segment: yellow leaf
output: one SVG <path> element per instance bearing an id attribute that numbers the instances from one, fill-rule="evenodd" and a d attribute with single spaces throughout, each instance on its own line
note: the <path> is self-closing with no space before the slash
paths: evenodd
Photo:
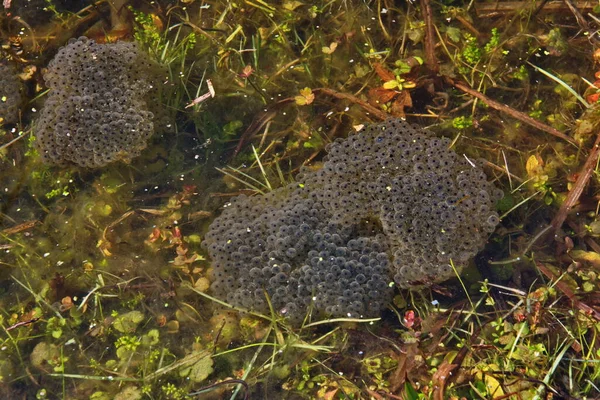
<path id="1" fill-rule="evenodd" d="M 498 366 L 494 364 L 490 364 L 486 366 L 479 366 L 478 368 L 474 368 L 472 372 L 478 380 L 482 380 L 485 384 L 488 393 L 493 398 L 504 396 L 504 392 L 501 386 L 499 381 L 492 375 L 486 372 L 492 372 L 499 371 Z"/>
<path id="2" fill-rule="evenodd" d="M 492 398 L 503 397 L 505 394 L 498 380 L 492 376 L 487 374 L 485 376 L 485 383 L 487 390 L 488 394 L 490 394 Z"/>
<path id="3" fill-rule="evenodd" d="M 283 8 L 287 11 L 292 11 L 299 7 L 304 5 L 304 3 L 297 1 L 291 0 L 293 1 L 285 1 L 283 4 Z"/>
<path id="4" fill-rule="evenodd" d="M 336 42 L 332 42 L 328 47 L 326 46 L 322 47 L 322 52 L 326 54 L 332 54 L 336 49 L 338 45 L 338 43 Z"/>
<path id="5" fill-rule="evenodd" d="M 591 251 L 577 250 L 572 250 L 569 254 L 574 260 L 582 262 L 586 262 L 597 268 L 600 267 L 600 254 Z"/>
<path id="6" fill-rule="evenodd" d="M 295 101 L 297 105 L 308 105 L 312 103 L 315 97 L 314 94 L 310 88 L 306 87 L 306 88 L 300 90 L 300 94 L 299 96 L 295 96 Z"/>
<path id="7" fill-rule="evenodd" d="M 295 96 L 295 100 L 296 104 L 302 106 L 307 104 L 305 98 L 301 96 Z"/>
<path id="8" fill-rule="evenodd" d="M 391 81 L 388 81 L 383 84 L 383 88 L 391 90 L 392 89 L 399 88 L 400 85 L 398 81 L 394 80 L 389 80 Z"/>
<path id="9" fill-rule="evenodd" d="M 526 169 L 528 176 L 532 178 L 537 177 L 543 173 L 543 162 L 542 158 L 538 155 L 531 155 L 528 159 L 526 163 Z"/>
<path id="10" fill-rule="evenodd" d="M 304 87 L 306 88 L 300 90 L 300 94 L 305 97 L 307 97 L 314 96 L 311 89 L 307 87 Z"/>

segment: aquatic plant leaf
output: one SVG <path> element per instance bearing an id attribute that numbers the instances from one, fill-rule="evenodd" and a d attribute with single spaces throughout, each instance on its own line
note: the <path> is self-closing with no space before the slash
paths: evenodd
<path id="1" fill-rule="evenodd" d="M 160 337 L 158 329 L 152 329 L 146 334 L 142 336 L 141 343 L 146 346 L 153 346 L 159 343 L 159 337 Z"/>
<path id="2" fill-rule="evenodd" d="M 245 66 L 242 71 L 238 76 L 245 79 L 249 78 L 254 72 L 254 70 L 251 65 L 250 66 L 249 64 Z"/>
<path id="3" fill-rule="evenodd" d="M 61 337 L 63 332 L 63 329 L 66 325 L 66 321 L 64 318 L 52 317 L 48 319 L 48 322 L 46 327 L 46 331 L 51 334 L 53 338 L 57 339 Z"/>
<path id="4" fill-rule="evenodd" d="M 45 342 L 39 342 L 34 348 L 31 353 L 30 358 L 31 366 L 44 370 L 46 366 L 59 358 L 60 352 L 56 345 Z"/>
<path id="5" fill-rule="evenodd" d="M 223 134 L 227 137 L 232 137 L 236 136 L 239 130 L 243 125 L 242 121 L 238 120 L 234 120 L 226 124 L 223 128 Z"/>
<path id="6" fill-rule="evenodd" d="M 119 347 L 116 351 L 117 358 L 122 361 L 127 360 L 131 358 L 135 352 L 129 348 L 124 346 L 123 347 Z"/>
<path id="7" fill-rule="evenodd" d="M 295 101 L 297 105 L 308 105 L 312 103 L 315 97 L 314 94 L 310 88 L 306 87 L 306 88 L 300 90 L 300 94 L 299 96 L 295 96 Z"/>
<path id="8" fill-rule="evenodd" d="M 336 49 L 338 45 L 338 43 L 337 42 L 333 42 L 328 46 L 323 46 L 322 48 L 322 52 L 325 54 L 332 54 Z"/>
<path id="9" fill-rule="evenodd" d="M 199 277 L 194 284 L 194 287 L 198 290 L 202 292 L 206 292 L 209 289 L 210 285 L 210 281 L 205 277 Z"/>
<path id="10" fill-rule="evenodd" d="M 190 370 L 189 377 L 192 381 L 198 383 L 204 381 L 213 371 L 213 366 L 214 362 L 210 355 L 206 350 L 201 352 L 206 354 L 197 362 L 192 366 Z"/>
<path id="11" fill-rule="evenodd" d="M 386 82 L 383 84 L 383 88 L 389 90 L 399 88 L 397 89 L 402 89 L 402 87 L 401 83 L 394 79 Z"/>
<path id="12" fill-rule="evenodd" d="M 474 374 L 477 379 L 481 381 L 485 384 L 485 388 L 488 394 L 495 398 L 500 396 L 504 396 L 505 394 L 501 386 L 499 381 L 492 375 L 485 371 L 492 371 L 496 372 L 499 371 L 499 367 L 495 364 L 490 364 L 485 366 L 482 370 L 478 369 L 474 370 Z"/>
<path id="13" fill-rule="evenodd" d="M 406 62 L 402 60 L 398 60 L 395 62 L 395 66 L 397 67 L 394 71 L 395 74 L 398 75 L 406 74 L 410 72 L 412 67 Z"/>
<path id="14" fill-rule="evenodd" d="M 410 40 L 415 44 L 419 43 L 424 37 L 425 35 L 425 28 L 424 30 L 425 25 L 424 21 L 418 21 L 411 24 L 411 29 L 408 30 L 407 34 Z"/>
<path id="15" fill-rule="evenodd" d="M 299 1 L 293 0 L 289 0 L 291 1 L 285 1 L 283 4 L 283 9 L 288 11 L 292 11 L 301 6 L 305 5 L 305 4 Z"/>
<path id="16" fill-rule="evenodd" d="M 529 157 L 526 163 L 526 170 L 529 177 L 533 179 L 535 183 L 539 183 L 543 184 L 548 180 L 548 176 L 545 172 L 544 166 L 544 162 L 540 155 L 534 154 Z"/>
<path id="17" fill-rule="evenodd" d="M 131 333 L 135 331 L 140 322 L 144 320 L 144 315 L 139 311 L 135 310 L 124 314 L 119 316 L 115 319 L 113 323 L 113 327 L 118 331 L 122 333 Z"/>
<path id="18" fill-rule="evenodd" d="M 526 169 L 529 176 L 531 177 L 536 175 L 539 174 L 539 170 L 543 165 L 543 161 L 539 155 L 531 155 L 528 159 L 526 163 Z"/>
<path id="19" fill-rule="evenodd" d="M 96 391 L 98 392 L 94 392 L 89 398 L 89 400 L 111 400 L 111 396 L 109 393 L 102 391 Z"/>
<path id="20" fill-rule="evenodd" d="M 446 31 L 446 33 L 448 37 L 451 41 L 455 43 L 459 43 L 461 39 L 461 33 L 459 28 L 452 27 L 448 27 Z"/>
<path id="21" fill-rule="evenodd" d="M 114 400 L 139 400 L 143 397 L 141 391 L 138 387 L 134 386 L 129 386 L 127 387 L 126 387 L 114 397 Z"/>
<path id="22" fill-rule="evenodd" d="M 404 386 L 405 390 L 405 394 L 404 399 L 409 400 L 419 400 L 419 396 L 417 392 L 409 382 L 405 382 Z"/>
<path id="23" fill-rule="evenodd" d="M 179 331 L 179 322 L 176 320 L 172 320 L 168 322 L 167 322 L 166 326 L 167 328 L 167 332 L 170 333 L 175 333 Z"/>
<path id="24" fill-rule="evenodd" d="M 584 282 L 583 282 L 582 286 L 583 292 L 588 293 L 589 293 L 595 290 L 596 286 L 592 283 L 588 281 Z"/>

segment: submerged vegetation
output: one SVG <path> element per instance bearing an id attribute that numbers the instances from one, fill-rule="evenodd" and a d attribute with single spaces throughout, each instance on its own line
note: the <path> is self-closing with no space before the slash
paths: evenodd
<path id="1" fill-rule="evenodd" d="M 4 1 L 0 11 L 0 66 L 15 73 L 0 88 L 14 87 L 17 77 L 23 102 L 0 92 L 0 103 L 10 101 L 11 115 L 0 118 L 0 398 L 75 399 L 439 399 L 489 399 L 596 398 L 600 396 L 600 235 L 598 162 L 600 153 L 600 10 L 578 2 L 429 1 L 409 2 L 343 0 L 339 1 L 99 1 L 92 5 L 58 0 Z M 291 325 L 270 302 L 259 312 L 235 307 L 212 296 L 213 269 L 202 245 L 209 224 L 233 195 L 264 193 L 289 184 L 302 167 L 318 169 L 328 144 L 365 124 L 392 116 L 407 119 L 451 140 L 451 147 L 468 160 L 486 158 L 485 172 L 505 194 L 496 207 L 502 223 L 489 238 L 487 247 L 451 281 L 416 291 L 394 289 L 394 300 L 378 319 L 340 318 Z M 151 138 L 146 149 L 129 163 L 113 163 L 94 171 L 74 166 L 53 167 L 43 164 L 35 148 L 36 120 L 48 96 L 42 73 L 61 46 L 83 34 L 99 43 L 130 39 L 166 68 L 160 102 L 175 121 L 170 130 Z"/>

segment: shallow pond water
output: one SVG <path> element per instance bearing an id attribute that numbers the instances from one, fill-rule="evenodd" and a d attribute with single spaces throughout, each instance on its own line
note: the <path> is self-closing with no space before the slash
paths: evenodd
<path id="1" fill-rule="evenodd" d="M 8 399 L 259 399 L 592 398 L 600 395 L 598 244 L 597 147 L 593 146 L 598 127 L 598 10 L 583 2 L 393 1 L 101 1 L 94 3 L 39 0 L 4 0 L 0 15 L 0 397 Z M 477 256 L 452 267 L 456 277 L 442 283 L 432 278 L 401 286 L 389 280 L 390 303 L 381 314 L 332 319 L 308 304 L 299 324 L 286 319 L 286 307 L 273 307 L 268 292 L 262 309 L 243 309 L 209 286 L 225 268 L 213 268 L 203 237 L 234 196 L 260 196 L 282 187 L 294 188 L 299 171 L 319 171 L 331 143 L 391 116 L 429 129 L 469 164 L 479 159 L 489 181 L 504 194 L 491 211 L 502 219 Z M 362 217 L 359 232 L 381 232 L 383 223 L 373 215 Z M 136 42 L 136 50 L 113 52 L 118 42 Z M 151 136 L 139 143 L 132 138 L 150 130 Z M 457 205 L 468 203 L 470 194 L 454 200 Z"/>

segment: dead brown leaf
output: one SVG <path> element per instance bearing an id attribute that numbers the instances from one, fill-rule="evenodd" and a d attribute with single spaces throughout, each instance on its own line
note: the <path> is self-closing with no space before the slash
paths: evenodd
<path id="1" fill-rule="evenodd" d="M 394 90 L 385 89 L 381 87 L 369 89 L 368 94 L 368 98 L 369 104 L 376 107 L 380 107 L 384 104 L 394 99 L 398 94 L 398 92 Z"/>
<path id="2" fill-rule="evenodd" d="M 395 75 L 381 64 L 376 62 L 377 63 L 373 63 L 373 67 L 378 76 L 385 82 L 391 81 L 396 79 Z"/>
<path id="3" fill-rule="evenodd" d="M 410 108 L 413 106 L 412 99 L 410 94 L 407 90 L 403 90 L 398 92 L 393 102 L 391 107 L 390 112 L 393 116 L 400 117 L 405 117 L 405 108 Z"/>
<path id="4" fill-rule="evenodd" d="M 326 392 L 323 398 L 325 399 L 323 400 L 330 400 L 334 399 L 339 389 L 337 388 L 327 392 Z"/>
<path id="5" fill-rule="evenodd" d="M 393 393 L 397 392 L 403 386 L 407 379 L 407 376 L 415 377 L 415 372 L 424 364 L 423 357 L 418 357 L 419 361 L 416 360 L 420 352 L 418 346 L 419 346 L 418 341 L 414 343 L 407 343 L 402 346 L 403 353 L 394 353 L 393 357 L 397 360 L 398 364 L 395 371 L 392 372 L 389 377 L 390 391 Z"/>

